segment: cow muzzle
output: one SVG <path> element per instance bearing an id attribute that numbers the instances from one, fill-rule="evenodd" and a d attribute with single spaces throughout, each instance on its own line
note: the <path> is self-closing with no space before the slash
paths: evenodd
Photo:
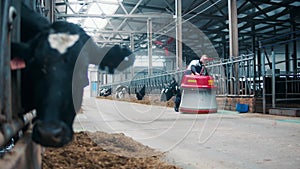
<path id="1" fill-rule="evenodd" d="M 73 131 L 63 122 L 46 122 L 38 121 L 34 126 L 32 135 L 33 141 L 46 147 L 61 147 L 65 145 L 71 141 L 73 136 Z"/>

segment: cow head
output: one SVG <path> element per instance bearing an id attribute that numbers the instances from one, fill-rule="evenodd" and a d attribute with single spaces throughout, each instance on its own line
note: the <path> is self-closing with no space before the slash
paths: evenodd
<path id="1" fill-rule="evenodd" d="M 74 107 L 74 101 L 73 97 L 79 97 L 74 100 L 82 102 L 83 84 L 78 86 L 72 91 L 73 84 L 72 80 L 74 71 L 74 66 L 82 47 L 89 37 L 78 26 L 64 22 L 52 23 L 48 31 L 46 30 L 38 35 L 30 42 L 28 52 L 31 56 L 26 56 L 26 67 L 22 72 L 22 100 L 25 107 L 30 105 L 37 110 L 37 119 L 33 129 L 32 137 L 35 142 L 45 146 L 60 147 L 66 144 L 72 140 L 73 134 L 72 126 L 76 113 L 80 109 L 79 105 Z M 31 99 L 33 101 L 25 101 Z"/>
<path id="2" fill-rule="evenodd" d="M 126 46 L 115 45 L 111 47 L 108 47 L 108 51 L 105 55 L 103 59 L 101 61 L 100 66 L 99 64 L 100 69 L 104 70 L 108 70 L 109 73 L 114 73 L 115 68 L 120 71 L 121 71 L 128 67 L 128 65 L 132 65 L 134 61 L 134 55 L 133 55 L 131 50 Z"/>
<path id="3" fill-rule="evenodd" d="M 73 134 L 72 126 L 76 113 L 80 108 L 82 101 L 83 91 L 83 87 L 88 84 L 87 75 L 87 69 L 89 63 L 95 64 L 95 59 L 101 67 L 108 67 L 111 73 L 114 69 L 123 70 L 133 63 L 134 57 L 129 49 L 121 46 L 116 46 L 108 49 L 97 46 L 85 32 L 77 25 L 71 23 L 59 21 L 49 25 L 29 40 L 23 40 L 27 43 L 12 45 L 12 54 L 24 59 L 26 63 L 26 67 L 22 72 L 22 105 L 25 111 L 36 109 L 37 113 L 37 118 L 33 130 L 32 137 L 35 142 L 48 147 L 59 147 L 63 146 L 72 140 Z M 26 26 L 26 22 L 22 22 L 22 29 L 39 23 L 37 19 L 36 23 L 31 23 Z M 74 69 L 79 61 L 81 67 L 76 70 Z M 79 76 L 75 82 L 73 76 Z"/>

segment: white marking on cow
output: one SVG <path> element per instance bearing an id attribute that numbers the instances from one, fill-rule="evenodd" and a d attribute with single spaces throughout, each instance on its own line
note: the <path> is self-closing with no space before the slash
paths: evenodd
<path id="1" fill-rule="evenodd" d="M 48 37 L 48 41 L 51 47 L 52 48 L 58 50 L 58 51 L 60 54 L 64 54 L 67 50 L 68 48 L 72 46 L 78 41 L 79 37 L 77 34 L 73 35 L 65 33 L 57 33 L 53 34 L 50 34 Z"/>

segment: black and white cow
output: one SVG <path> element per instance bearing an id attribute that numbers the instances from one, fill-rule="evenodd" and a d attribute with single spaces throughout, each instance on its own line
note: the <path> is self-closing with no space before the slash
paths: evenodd
<path id="1" fill-rule="evenodd" d="M 170 100 L 173 96 L 176 96 L 174 100 L 175 105 L 174 106 L 175 111 L 178 112 L 179 104 L 180 106 L 181 96 L 181 92 L 179 88 L 178 84 L 174 78 L 173 78 L 171 82 L 167 85 L 165 85 L 161 92 L 161 95 L 160 100 L 162 101 L 166 101 Z"/>
<path id="2" fill-rule="evenodd" d="M 103 96 L 106 97 L 112 94 L 112 88 L 110 87 L 108 88 L 101 88 L 99 91 L 99 96 Z"/>
<path id="3" fill-rule="evenodd" d="M 136 87 L 135 90 L 136 97 L 138 100 L 142 100 L 144 97 L 146 93 L 146 87 L 144 84 L 143 86 L 138 92 Z"/>
<path id="4" fill-rule="evenodd" d="M 126 93 L 128 93 L 128 86 L 120 85 L 118 85 L 115 90 L 115 96 L 117 99 L 121 99 L 124 98 Z"/>
<path id="5" fill-rule="evenodd" d="M 21 10 L 21 43 L 12 43 L 12 52 L 13 60 L 18 57 L 25 62 L 26 66 L 22 71 L 21 89 L 22 93 L 22 106 L 25 112 L 34 109 L 37 111 L 37 118 L 34 125 L 32 137 L 35 142 L 44 146 L 55 147 L 59 147 L 63 146 L 72 140 L 73 134 L 72 125 L 76 114 L 79 110 L 82 102 L 83 88 L 88 84 L 87 69 L 89 64 L 99 64 L 101 69 L 105 69 L 112 73 L 116 70 L 122 70 L 133 64 L 134 60 L 134 56 L 128 48 L 117 45 L 112 47 L 101 48 L 97 46 L 86 32 L 81 28 L 78 25 L 62 21 L 51 23 L 46 19 L 23 4 Z"/>

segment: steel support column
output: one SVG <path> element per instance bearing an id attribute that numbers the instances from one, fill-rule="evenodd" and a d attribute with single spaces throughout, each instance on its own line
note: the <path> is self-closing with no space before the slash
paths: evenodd
<path id="1" fill-rule="evenodd" d="M 176 12 L 176 69 L 178 70 L 182 70 L 182 0 L 175 0 Z"/>
<path id="2" fill-rule="evenodd" d="M 130 43 L 131 49 L 134 53 L 135 48 L 134 43 L 134 35 L 132 32 L 130 35 Z M 134 75 L 134 66 L 133 64 L 130 68 L 131 74 L 131 79 L 133 79 Z M 126 78 L 127 80 L 127 77 Z"/>
<path id="3" fill-rule="evenodd" d="M 48 7 L 49 11 L 48 16 L 47 16 L 50 22 L 54 22 L 56 18 L 55 17 L 54 12 L 55 8 L 54 7 L 55 5 L 53 0 L 50 0 L 46 1 L 46 10 Z"/>
<path id="4" fill-rule="evenodd" d="M 10 0 L 6 0 L 2 1 L 1 6 L 0 5 L 1 11 L 0 16 L 2 17 L 0 26 L 1 26 L 0 33 L 1 34 L 0 41 L 1 50 L 0 51 L 0 86 L 1 86 L 0 90 L 0 116 L 4 112 L 7 121 L 11 121 L 12 119 L 12 99 L 11 80 L 10 59 L 10 33 L 11 33 L 9 29 L 9 8 L 11 4 Z"/>
<path id="5" fill-rule="evenodd" d="M 289 52 L 290 54 L 289 49 L 289 45 L 287 42 L 285 45 L 285 60 L 286 60 L 285 64 L 285 68 L 286 74 L 289 74 L 290 68 L 290 59 Z"/>
<path id="6" fill-rule="evenodd" d="M 230 58 L 234 57 L 238 57 L 238 34 L 237 15 L 237 9 L 236 0 L 228 0 L 228 6 L 229 24 L 229 56 Z M 233 68 L 234 72 L 235 73 L 231 72 L 230 77 L 231 80 L 234 73 L 234 77 L 238 80 L 238 64 L 234 64 Z M 232 92 L 233 85 L 231 85 L 231 90 Z M 238 94 L 236 93 L 230 93 L 233 94 Z M 239 87 L 239 84 L 238 85 Z"/>
<path id="7" fill-rule="evenodd" d="M 263 80 L 263 89 L 262 93 L 263 103 L 263 114 L 266 114 L 266 85 L 265 81 L 266 83 L 265 78 L 265 55 L 263 51 L 261 54 L 262 55 L 261 58 L 261 73 Z"/>
<path id="8" fill-rule="evenodd" d="M 293 33 L 291 38 L 294 39 L 292 43 L 292 65 L 293 65 L 292 67 L 294 75 L 297 75 L 298 72 L 297 63 L 298 65 L 297 60 L 297 42 L 296 38 L 297 36 L 295 32 L 297 28 L 296 27 L 296 23 L 294 22 L 292 22 L 292 31 L 295 33 Z"/>
<path id="9" fill-rule="evenodd" d="M 257 45 L 255 30 L 255 26 L 253 23 L 251 26 L 252 44 L 252 51 L 254 55 L 253 60 L 253 84 L 254 88 L 253 93 L 255 97 L 256 95 L 256 88 L 255 90 L 256 82 L 256 78 L 257 73 L 256 73 L 257 71 L 256 64 L 257 66 L 256 62 L 257 58 L 256 58 L 258 55 L 258 51 L 256 55 L 256 45 Z M 259 52 L 259 47 L 258 50 Z"/>
<path id="10" fill-rule="evenodd" d="M 147 27 L 148 43 L 148 60 L 149 58 L 148 63 L 149 61 L 148 70 L 148 76 L 151 76 L 153 72 L 152 71 L 152 20 L 150 17 L 147 21 Z"/>
<path id="11" fill-rule="evenodd" d="M 11 71 L 11 80 L 12 98 L 12 105 L 13 103 L 12 109 L 12 111 L 13 117 L 22 111 L 21 100 L 21 94 L 20 96 L 21 90 L 21 70 L 14 70 L 16 71 Z M 21 32 L 20 34 L 21 24 L 21 16 L 17 14 L 14 19 L 12 23 L 11 37 L 11 41 L 18 42 L 20 42 Z M 21 11 L 21 4 L 19 0 L 12 0 L 11 2 L 12 4 L 11 5 L 15 8 L 17 12 L 20 11 Z"/>
<path id="12" fill-rule="evenodd" d="M 272 108 L 275 108 L 276 104 L 276 94 L 275 90 L 276 86 L 275 71 L 275 65 L 276 67 L 275 63 L 276 65 L 275 54 L 273 48 L 272 49 L 272 53 L 271 51 L 272 55 Z"/>
<path id="13" fill-rule="evenodd" d="M 227 56 L 227 52 L 226 39 L 226 38 L 224 34 L 220 37 L 222 38 L 222 44 L 223 48 L 222 49 L 223 55 L 222 58 L 224 59 L 228 59 L 226 58 Z"/>

